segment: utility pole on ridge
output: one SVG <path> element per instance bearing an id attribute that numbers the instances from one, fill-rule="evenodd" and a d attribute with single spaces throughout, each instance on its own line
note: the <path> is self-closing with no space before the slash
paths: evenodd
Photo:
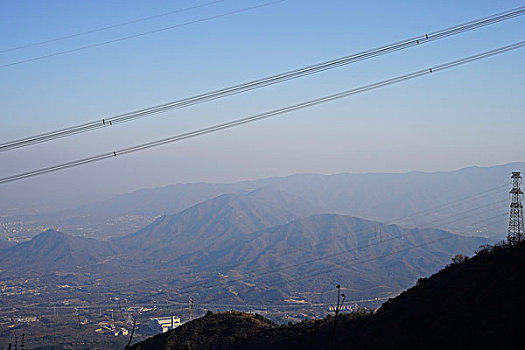
<path id="1" fill-rule="evenodd" d="M 194 300 L 190 295 L 188 302 L 189 317 L 189 321 L 193 320 L 194 316 Z"/>

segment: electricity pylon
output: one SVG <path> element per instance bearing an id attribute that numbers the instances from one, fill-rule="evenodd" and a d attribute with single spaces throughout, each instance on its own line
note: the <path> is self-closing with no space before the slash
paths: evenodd
<path id="1" fill-rule="evenodd" d="M 523 206 L 522 202 L 523 198 L 523 192 L 520 187 L 521 187 L 522 179 L 520 172 L 513 172 L 511 177 L 513 185 L 510 192 L 511 198 L 509 224 L 507 239 L 508 244 L 514 245 L 524 240 L 525 236 L 524 223 Z"/>

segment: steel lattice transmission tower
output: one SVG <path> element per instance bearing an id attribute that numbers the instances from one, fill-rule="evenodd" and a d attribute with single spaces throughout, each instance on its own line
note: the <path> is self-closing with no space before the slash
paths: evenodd
<path id="1" fill-rule="evenodd" d="M 514 245 L 524 240 L 525 236 L 524 223 L 523 204 L 522 203 L 523 197 L 523 193 L 521 189 L 522 178 L 520 172 L 513 172 L 511 177 L 513 185 L 510 192 L 511 196 L 510 213 L 508 233 L 507 238 L 508 244 Z"/>

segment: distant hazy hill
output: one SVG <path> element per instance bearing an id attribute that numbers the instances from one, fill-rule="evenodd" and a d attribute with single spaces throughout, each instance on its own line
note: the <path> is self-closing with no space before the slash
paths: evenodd
<path id="1" fill-rule="evenodd" d="M 158 215 L 173 214 L 202 202 L 223 194 L 240 192 L 263 188 L 278 193 L 286 193 L 301 198 L 306 203 L 318 209 L 316 213 L 338 213 L 387 222 L 393 221 L 400 224 L 421 227 L 434 227 L 471 235 L 487 235 L 493 237 L 503 237 L 506 229 L 506 217 L 502 216 L 491 221 L 482 221 L 493 215 L 503 213 L 508 205 L 505 201 L 508 197 L 510 172 L 525 169 L 525 163 L 513 163 L 492 167 L 470 167 L 455 171 L 430 173 L 416 172 L 397 174 L 382 173 L 325 175 L 301 174 L 280 178 L 272 178 L 228 184 L 212 184 L 202 183 L 173 185 L 154 189 L 145 189 L 70 211 L 68 215 L 99 215 L 110 217 L 130 214 L 147 215 Z M 405 217 L 421 211 L 432 209 L 496 187 L 501 188 L 466 201 L 462 201 L 439 211 L 430 211 L 423 215 Z M 453 215 L 471 210 L 465 219 Z"/>
<path id="2" fill-rule="evenodd" d="M 199 297 L 206 298 L 212 296 L 237 302 L 260 301 L 267 302 L 295 297 L 313 302 L 325 302 L 326 295 L 319 294 L 335 281 L 348 287 L 348 296 L 354 299 L 388 295 L 409 286 L 419 277 L 431 274 L 446 264 L 456 253 L 471 254 L 479 245 L 489 242 L 482 238 L 461 236 L 437 229 L 408 229 L 343 215 L 329 214 L 310 215 L 315 209 L 297 197 L 267 189 L 247 193 L 223 195 L 196 205 L 177 214 L 163 217 L 141 230 L 112 242 L 136 257 L 174 276 L 170 283 L 173 287 L 201 289 Z M 191 278 L 183 279 L 181 271 L 190 273 Z M 203 285 L 209 285 L 215 288 L 198 288 Z M 310 291 L 303 295 L 299 291 Z"/>
<path id="3" fill-rule="evenodd" d="M 159 215 L 174 214 L 202 202 L 224 194 L 233 193 L 243 190 L 251 190 L 262 187 L 253 185 L 249 182 L 242 182 L 244 183 L 224 184 L 196 183 L 171 185 L 163 187 L 150 189 L 143 189 L 116 197 L 112 199 L 88 205 L 75 209 L 75 213 L 85 213 L 91 215 L 102 215 L 107 216 L 130 215 L 136 214 L 143 215 Z"/>
<path id="4" fill-rule="evenodd" d="M 39 271 L 49 273 L 56 271 L 69 271 L 74 270 L 79 266 L 84 266 L 98 262 L 105 258 L 116 254 L 115 250 L 107 243 L 95 240 L 68 235 L 54 230 L 48 230 L 38 235 L 29 241 L 18 244 L 2 251 L 0 255 L 0 267 L 19 271 L 22 270 Z"/>
<path id="5" fill-rule="evenodd" d="M 168 255 L 172 258 L 195 252 L 203 253 L 203 248 L 210 249 L 215 244 L 221 244 L 227 241 L 241 238 L 244 234 L 254 232 L 264 228 L 285 223 L 297 218 L 315 213 L 317 209 L 293 195 L 262 189 L 248 193 L 234 194 L 225 194 L 198 204 L 175 215 L 163 216 L 141 230 L 114 241 L 118 244 L 149 256 L 154 255 L 164 258 Z"/>
<path id="6" fill-rule="evenodd" d="M 223 195 L 190 208 L 178 214 L 161 218 L 142 230 L 118 240 L 106 242 L 72 236 L 51 230 L 42 233 L 31 240 L 3 250 L 0 256 L 0 269 L 14 273 L 28 271 L 50 274 L 56 271 L 74 271 L 88 273 L 91 279 L 102 279 L 107 286 L 118 285 L 121 293 L 131 288 L 148 288 L 162 282 L 164 293 L 154 295 L 160 301 L 174 291 L 191 294 L 203 304 L 216 302 L 255 303 L 286 303 L 291 297 L 309 303 L 333 302 L 325 291 L 336 283 L 343 285 L 350 300 L 390 296 L 412 284 L 417 278 L 431 274 L 446 264 L 457 253 L 471 254 L 479 245 L 487 243 L 487 239 L 461 236 L 434 229 L 409 229 L 353 217 L 333 214 L 318 214 L 301 218 L 299 212 L 305 215 L 314 210 L 292 196 L 284 195 L 275 203 L 276 194 L 265 189 L 240 195 Z"/>
<path id="7" fill-rule="evenodd" d="M 220 239 L 207 249 L 172 262 L 180 266 L 190 260 L 202 278 L 194 282 L 196 286 L 202 283 L 215 283 L 229 287 L 231 293 L 242 296 L 243 300 L 276 301 L 292 296 L 306 299 L 311 302 L 325 302 L 326 295 L 315 293 L 323 291 L 334 281 L 348 287 L 347 294 L 352 299 L 383 295 L 398 291 L 409 286 L 419 277 L 431 274 L 446 264 L 457 253 L 470 254 L 481 244 L 488 243 L 485 238 L 465 237 L 434 229 L 405 229 L 396 225 L 387 225 L 353 217 L 331 214 L 323 214 L 298 219 L 286 224 L 272 227 L 233 239 Z M 297 291 L 308 291 L 312 293 L 301 294 Z M 233 297 L 224 294 L 224 298 Z"/>
<path id="8" fill-rule="evenodd" d="M 525 268 L 525 245 L 523 245 L 476 256 L 462 264 L 452 266 L 419 283 L 399 296 L 385 303 L 374 316 L 354 319 L 346 315 L 342 317 L 335 334 L 335 349 L 520 349 L 524 347 L 522 317 L 525 310 Z M 195 349 L 241 349 L 245 350 L 268 349 L 328 349 L 329 338 L 333 333 L 333 317 L 315 321 L 310 321 L 290 326 L 272 327 L 255 327 L 249 322 L 239 322 L 243 315 L 238 313 L 223 313 L 216 315 L 208 315 L 167 333 L 146 340 L 133 346 L 137 350 L 163 349 L 170 350 Z M 264 319 L 254 315 L 244 315 L 244 319 L 257 320 L 264 325 Z"/>

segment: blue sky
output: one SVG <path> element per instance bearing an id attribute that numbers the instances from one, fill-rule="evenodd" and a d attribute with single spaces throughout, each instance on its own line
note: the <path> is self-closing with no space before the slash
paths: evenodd
<path id="1" fill-rule="evenodd" d="M 304 172 L 328 173 L 425 170 L 430 171 L 453 169 L 473 165 L 490 165 L 523 160 L 524 126 L 525 48 L 470 65 L 258 123 L 105 162 L 1 186 L 3 200 L 38 196 L 116 193 L 172 183 L 202 181 L 223 182 Z M 341 56 L 354 53 L 525 5 L 519 1 L 379 1 L 375 2 L 286 0 L 275 4 L 134 39 L 0 69 L 0 141 L 5 141 L 143 108 Z M 525 16 L 447 39 L 276 86 L 150 118 L 114 128 L 1 154 L 0 177 L 144 142 L 334 93 L 525 39 Z M 0 2 L 0 51 L 27 44 L 206 3 L 206 1 L 8 1 Z M 177 25 L 270 2 L 225 0 L 208 6 L 92 34 L 0 54 L 0 66 L 31 58 L 170 26 Z"/>

